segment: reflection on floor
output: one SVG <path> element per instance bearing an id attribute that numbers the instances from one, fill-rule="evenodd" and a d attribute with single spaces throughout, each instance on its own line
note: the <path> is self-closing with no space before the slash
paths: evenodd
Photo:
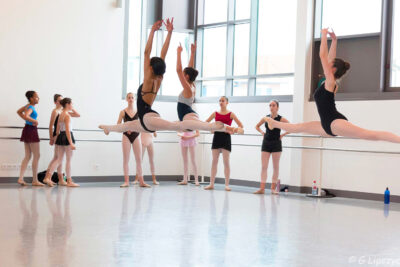
<path id="1" fill-rule="evenodd" d="M 344 199 L 339 198 L 322 200 L 306 198 L 302 195 L 290 194 L 277 196 L 249 194 L 250 188 L 234 187 L 232 192 L 224 192 L 220 186 L 214 191 L 206 191 L 193 185 L 176 187 L 171 181 L 148 189 L 133 187 L 121 189 L 115 183 L 85 184 L 80 188 L 23 188 L 12 185 L 0 187 L 0 266 L 291 266 L 356 266 L 360 263 L 390 261 L 400 265 L 400 204 L 391 203 L 389 211 L 379 202 Z"/>

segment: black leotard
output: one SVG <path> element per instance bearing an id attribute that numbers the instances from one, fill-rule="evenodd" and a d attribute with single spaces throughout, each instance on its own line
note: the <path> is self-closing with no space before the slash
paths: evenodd
<path id="1" fill-rule="evenodd" d="M 327 91 L 325 87 L 325 83 L 322 83 L 316 90 L 314 94 L 314 98 L 316 103 L 319 115 L 321 120 L 321 124 L 326 133 L 332 136 L 336 136 L 332 132 L 331 128 L 331 124 L 334 120 L 339 119 L 348 120 L 345 116 L 338 112 L 336 108 L 334 96 L 335 96 L 333 92 Z"/>
<path id="2" fill-rule="evenodd" d="M 140 123 L 145 130 L 149 132 L 155 132 L 150 130 L 149 130 L 144 123 L 143 118 L 145 114 L 150 113 L 154 113 L 158 114 L 159 113 L 151 109 L 151 105 L 147 104 L 143 99 L 143 95 L 148 94 L 156 94 L 156 92 L 142 92 L 142 90 L 143 84 L 141 84 L 138 89 L 137 94 L 137 111 Z"/>
<path id="3" fill-rule="evenodd" d="M 131 143 L 134 143 L 135 139 L 139 136 L 139 133 L 137 132 L 132 132 L 129 134 L 126 132 L 122 133 L 129 139 Z M 129 116 L 125 110 L 125 114 L 123 120 L 124 122 L 136 120 L 138 119 L 138 115 L 137 113 L 132 117 Z"/>
<path id="4" fill-rule="evenodd" d="M 271 131 L 268 127 L 268 123 L 266 122 L 265 124 L 266 132 L 265 132 L 262 144 L 262 151 L 265 152 L 271 153 L 278 152 L 282 152 L 282 143 L 280 138 L 281 130 L 282 129 L 276 128 L 272 129 Z M 283 118 L 279 115 L 278 116 L 274 118 L 274 120 L 279 121 Z M 267 117 L 272 117 L 269 115 L 267 115 Z"/>
<path id="5" fill-rule="evenodd" d="M 57 136 L 56 135 L 57 126 L 59 117 L 59 113 L 56 117 L 53 128 L 53 137 Z"/>

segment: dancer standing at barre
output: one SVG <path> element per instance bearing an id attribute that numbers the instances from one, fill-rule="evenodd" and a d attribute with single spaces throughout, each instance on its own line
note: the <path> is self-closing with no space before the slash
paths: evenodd
<path id="1" fill-rule="evenodd" d="M 230 131 L 220 122 L 210 123 L 194 120 L 186 120 L 179 122 L 172 122 L 162 119 L 156 111 L 152 110 L 152 106 L 155 100 L 163 79 L 166 68 L 165 59 L 169 46 L 173 29 L 173 20 L 168 19 L 165 25 L 167 29 L 168 33 L 161 52 L 161 57 L 154 57 L 150 58 L 154 34 L 161 27 L 163 22 L 161 21 L 156 22 L 152 27 L 146 46 L 144 54 L 144 79 L 143 84 L 139 87 L 137 95 L 137 108 L 139 117 L 139 121 L 131 121 L 123 124 L 115 125 L 100 125 L 99 128 L 104 130 L 105 135 L 111 132 L 124 132 L 128 131 L 143 132 L 152 132 L 162 130 L 184 131 L 188 129 L 196 130 L 217 131 Z"/>
<path id="2" fill-rule="evenodd" d="M 271 194 L 277 194 L 280 192 L 276 190 L 278 180 L 279 172 L 279 163 L 281 155 L 282 149 L 282 143 L 281 139 L 289 133 L 287 132 L 281 135 L 281 129 L 276 129 L 270 130 L 268 127 L 268 123 L 265 124 L 264 118 L 255 126 L 255 129 L 263 135 L 263 139 L 261 157 L 262 164 L 260 189 L 253 193 L 258 194 L 264 194 L 267 177 L 267 174 L 270 157 L 272 157 L 273 169 L 273 173 L 271 187 Z M 279 108 L 279 103 L 276 99 L 269 102 L 270 115 L 266 116 L 278 121 L 288 123 L 289 121 L 278 114 Z M 261 128 L 261 126 L 264 122 L 266 130 L 264 133 Z"/>
<path id="3" fill-rule="evenodd" d="M 269 129 L 279 128 L 292 133 L 305 133 L 329 137 L 338 135 L 346 137 L 380 141 L 386 141 L 396 143 L 400 143 L 400 136 L 386 131 L 377 131 L 361 128 L 349 122 L 346 117 L 337 111 L 335 103 L 335 95 L 338 90 L 337 80 L 341 78 L 350 68 L 350 64 L 336 57 L 337 38 L 334 32 L 328 32 L 328 29 L 322 29 L 321 34 L 320 57 L 326 79 L 315 91 L 314 96 L 318 111 L 321 121 L 314 121 L 294 124 L 276 121 L 269 117 L 265 117 L 265 120 L 268 124 Z M 328 44 L 327 37 L 328 33 L 332 39 L 331 49 L 328 52 Z"/>
<path id="4" fill-rule="evenodd" d="M 230 164 L 231 140 L 231 136 L 229 133 L 221 132 L 215 132 L 214 135 L 212 145 L 212 164 L 210 182 L 208 186 L 203 189 L 210 190 L 214 189 L 215 177 L 216 176 L 219 157 L 219 154 L 222 153 L 223 157 L 224 166 L 225 182 L 225 190 L 230 191 L 229 183 L 230 175 Z M 218 121 L 231 126 L 232 120 L 241 128 L 243 128 L 243 125 L 236 115 L 232 112 L 227 109 L 228 102 L 228 98 L 226 96 L 222 96 L 219 100 L 220 110 L 213 113 L 211 115 L 207 120 L 208 123 L 212 120 Z"/>
<path id="5" fill-rule="evenodd" d="M 39 102 L 39 98 L 38 94 L 34 91 L 27 91 L 25 95 L 29 103 L 18 109 L 17 114 L 25 121 L 25 125 L 23 129 L 20 141 L 24 143 L 25 152 L 25 156 L 21 164 L 20 175 L 17 183 L 23 186 L 27 185 L 24 179 L 24 175 L 32 155 L 33 155 L 32 164 L 32 171 L 33 177 L 32 186 L 44 186 L 44 184 L 39 181 L 37 175 L 38 167 L 38 163 L 40 156 L 40 147 L 39 143 L 40 141 L 37 128 L 38 122 L 37 118 L 38 114 L 35 107 Z"/>
<path id="6" fill-rule="evenodd" d="M 184 176 L 183 181 L 179 182 L 178 185 L 186 185 L 188 184 L 189 174 L 189 163 L 188 154 L 190 154 L 190 160 L 192 164 L 192 170 L 194 175 L 195 181 L 195 185 L 199 187 L 200 184 L 198 180 L 198 174 L 196 160 L 196 156 L 195 151 L 197 143 L 196 139 L 200 134 L 198 130 L 197 131 L 189 132 L 177 133 L 180 138 L 180 144 L 184 167 Z"/>
<path id="7" fill-rule="evenodd" d="M 132 132 L 128 131 L 123 133 L 122 138 L 123 161 L 124 179 L 124 183 L 119 187 L 129 187 L 129 161 L 131 149 L 132 148 L 134 155 L 136 163 L 136 178 L 140 183 L 140 187 L 151 187 L 144 182 L 142 168 L 142 161 L 141 142 L 138 132 Z M 126 95 L 126 99 L 128 106 L 120 112 L 117 124 L 121 124 L 123 120 L 125 122 L 136 120 L 138 120 L 138 116 L 137 112 L 134 107 L 135 99 L 133 93 L 129 93 Z"/>

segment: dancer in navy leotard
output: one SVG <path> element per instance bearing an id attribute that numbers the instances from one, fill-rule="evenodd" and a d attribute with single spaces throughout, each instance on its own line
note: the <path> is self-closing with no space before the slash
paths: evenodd
<path id="1" fill-rule="evenodd" d="M 279 128 L 292 133 L 300 133 L 300 132 L 328 137 L 337 135 L 342 136 L 361 139 L 386 141 L 396 143 L 400 143 L 400 136 L 387 131 L 377 131 L 361 128 L 349 122 L 346 117 L 337 111 L 335 103 L 335 95 L 338 90 L 337 80 L 341 78 L 350 68 L 350 64 L 341 59 L 336 57 L 337 38 L 334 32 L 328 32 L 328 29 L 322 29 L 321 36 L 320 57 L 326 80 L 318 88 L 314 93 L 314 97 L 321 121 L 316 121 L 294 124 L 279 122 L 267 117 L 265 119 L 270 129 Z M 332 43 L 330 49 L 328 50 L 327 34 L 331 35 Z"/>

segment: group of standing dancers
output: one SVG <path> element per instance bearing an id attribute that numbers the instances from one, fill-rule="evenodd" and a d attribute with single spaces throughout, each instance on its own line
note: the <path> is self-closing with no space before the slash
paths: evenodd
<path id="1" fill-rule="evenodd" d="M 198 72 L 194 67 L 194 61 L 196 48 L 195 44 L 191 44 L 191 54 L 188 66 L 182 70 L 181 54 L 183 49 L 180 45 L 177 49 L 177 61 L 176 70 L 183 89 L 178 98 L 177 108 L 179 121 L 172 122 L 162 119 L 152 107 L 162 82 L 166 68 L 165 59 L 169 46 L 173 30 L 173 21 L 168 18 L 166 22 L 158 21 L 152 26 L 144 53 L 144 79 L 137 92 L 136 97 L 137 109 L 134 108 L 135 96 L 129 92 L 126 97 L 128 107 L 121 111 L 116 125 L 99 125 L 106 135 L 112 132 L 122 132 L 123 160 L 125 180 L 121 187 L 129 187 L 129 172 L 128 165 L 131 148 L 133 148 L 136 162 L 136 181 L 143 187 L 150 187 L 144 181 L 142 171 L 142 158 L 147 147 L 153 180 L 153 184 L 158 184 L 154 171 L 152 135 L 156 136 L 156 131 L 170 130 L 179 132 L 181 148 L 184 165 L 184 178 L 180 185 L 188 185 L 188 153 L 191 160 L 195 177 L 195 184 L 199 186 L 195 156 L 196 137 L 199 136 L 199 130 L 214 132 L 212 147 L 212 162 L 210 184 L 203 189 L 209 190 L 214 189 L 214 185 L 219 155 L 223 155 L 225 179 L 225 190 L 230 191 L 229 183 L 230 171 L 229 157 L 231 150 L 231 134 L 244 134 L 243 124 L 234 113 L 227 109 L 228 97 L 222 96 L 219 100 L 220 110 L 213 112 L 205 122 L 200 120 L 197 113 L 192 109 L 196 90 L 195 83 Z M 369 130 L 358 127 L 347 121 L 346 117 L 337 111 L 334 97 L 338 89 L 337 80 L 341 78 L 350 67 L 349 63 L 336 57 L 337 38 L 335 34 L 327 29 L 322 29 L 320 55 L 326 81 L 315 90 L 314 97 L 321 121 L 316 121 L 293 124 L 278 114 L 279 102 L 274 100 L 269 103 L 270 114 L 262 118 L 255 129 L 263 135 L 261 180 L 260 189 L 253 193 L 264 194 L 269 161 L 272 156 L 273 170 L 271 193 L 278 194 L 276 187 L 279 173 L 279 162 L 282 150 L 282 138 L 289 133 L 305 133 L 329 137 L 338 135 L 369 140 L 379 140 L 400 143 L 400 137 L 390 132 Z M 51 176 L 57 167 L 61 173 L 61 163 L 65 153 L 67 159 L 66 168 L 67 180 L 64 185 L 79 186 L 72 181 L 70 173 L 70 161 L 75 148 L 70 117 L 79 117 L 79 113 L 73 109 L 71 99 L 65 98 L 60 101 L 61 96 L 55 95 L 56 108 L 53 112 L 50 124 L 50 144 L 56 143 L 54 157 L 48 168 L 44 181 L 47 185 L 52 186 Z M 37 164 L 39 157 L 36 112 L 34 107 L 38 102 L 39 98 L 36 92 L 30 91 L 26 95 L 30 104 L 23 107 L 17 112 L 26 122 L 21 139 L 25 144 L 26 154 L 22 164 L 20 177 L 18 183 L 25 185 L 23 175 L 31 155 L 34 154 L 32 166 L 34 179 L 32 185 L 44 185 L 37 180 Z M 159 30 L 163 22 L 168 32 L 167 36 L 162 48 L 160 57 L 150 57 L 155 32 Z M 332 38 L 332 43 L 329 50 L 327 38 L 328 34 Z M 238 127 L 230 126 L 234 120 Z M 260 127 L 265 123 L 265 133 Z M 281 135 L 281 129 L 287 132 Z"/>

